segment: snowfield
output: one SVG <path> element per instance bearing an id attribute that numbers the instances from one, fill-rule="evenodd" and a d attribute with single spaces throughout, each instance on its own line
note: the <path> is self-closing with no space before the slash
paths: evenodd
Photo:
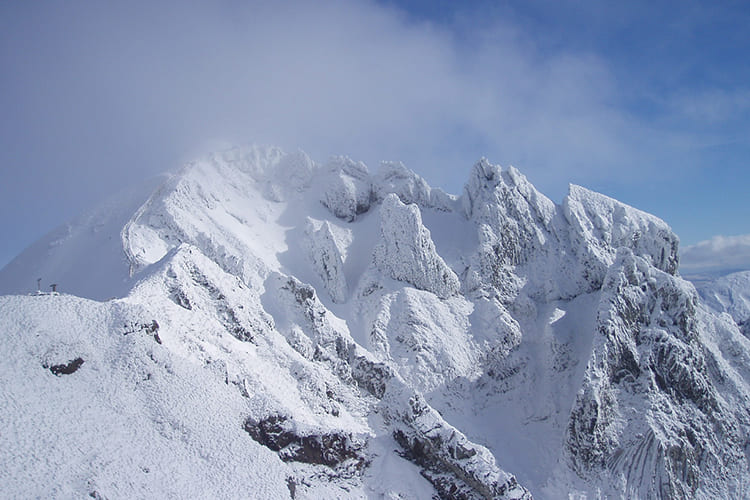
<path id="1" fill-rule="evenodd" d="M 373 174 L 365 164 L 340 156 L 320 165 L 301 152 L 288 154 L 276 148 L 246 147 L 212 154 L 122 197 L 40 240 L 0 271 L 0 343 L 6 361 L 0 369 L 2 416 L 0 484 L 6 497 L 177 498 L 539 498 L 741 498 L 748 492 L 750 425 L 750 353 L 746 276 L 739 274 L 700 291 L 679 276 L 679 240 L 663 220 L 576 185 L 559 205 L 544 196 L 517 170 L 477 161 L 461 196 L 444 193 L 399 163 L 386 162 Z M 59 285 L 60 295 L 34 294 L 38 277 Z"/>

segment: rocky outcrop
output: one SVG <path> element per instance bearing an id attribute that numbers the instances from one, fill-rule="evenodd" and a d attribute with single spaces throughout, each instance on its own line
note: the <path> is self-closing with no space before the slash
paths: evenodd
<path id="1" fill-rule="evenodd" d="M 405 389 L 402 385 L 394 384 L 384 399 L 386 416 L 393 429 L 393 436 L 403 450 L 403 456 L 424 468 L 422 474 L 435 486 L 443 499 L 504 499 L 531 500 L 531 494 L 518 483 L 514 476 L 498 469 L 493 456 L 487 449 L 468 440 L 465 435 L 445 421 L 440 414 L 428 405 L 422 396 Z"/>
<path id="2" fill-rule="evenodd" d="M 278 453 L 280 458 L 287 462 L 300 462 L 327 466 L 333 468 L 343 466 L 348 461 L 353 462 L 352 466 L 360 471 L 366 466 L 367 461 L 365 451 L 366 439 L 355 436 L 350 433 L 336 432 L 317 434 L 302 434 L 295 427 L 292 420 L 283 415 L 271 415 L 258 421 L 249 416 L 244 423 L 244 429 L 255 441 Z"/>
<path id="3" fill-rule="evenodd" d="M 369 210 L 373 197 L 370 175 L 366 165 L 361 162 L 356 162 L 346 157 L 335 157 L 326 166 L 322 167 L 318 183 L 321 188 L 321 202 L 338 218 L 351 222 L 359 215 Z"/>
<path id="4" fill-rule="evenodd" d="M 497 296 L 505 306 L 509 306 L 516 301 L 523 287 L 524 294 L 542 300 L 551 300 L 579 293 L 573 276 L 558 280 L 560 271 L 568 270 L 570 257 L 560 250 L 565 246 L 565 228 L 555 204 L 535 189 L 519 171 L 512 167 L 504 170 L 482 158 L 474 166 L 461 198 L 464 216 L 476 226 L 478 245 L 463 279 L 463 291 L 470 296 Z"/>
<path id="5" fill-rule="evenodd" d="M 571 185 L 568 196 L 564 200 L 562 207 L 565 217 L 570 226 L 570 243 L 589 279 L 594 289 L 600 286 L 608 267 L 614 260 L 615 252 L 622 247 L 628 248 L 636 255 L 647 260 L 653 266 L 672 275 L 676 274 L 679 264 L 678 246 L 679 240 L 666 223 L 651 215 L 640 211 L 603 195 L 588 190 L 579 186 Z"/>
<path id="6" fill-rule="evenodd" d="M 448 195 L 440 189 L 430 187 L 424 179 L 406 167 L 400 162 L 382 162 L 379 170 L 373 181 L 373 192 L 377 201 L 383 201 L 388 194 L 395 193 L 404 204 L 415 204 L 423 209 L 431 208 L 443 211 L 453 210 L 456 200 L 455 196 Z"/>
<path id="7" fill-rule="evenodd" d="M 84 364 L 84 360 L 80 357 L 78 357 L 65 363 L 56 364 L 52 365 L 43 365 L 43 367 L 49 369 L 51 373 L 57 376 L 64 375 L 69 375 L 74 373 Z"/>
<path id="8" fill-rule="evenodd" d="M 470 441 L 457 429 L 449 424 L 386 363 L 374 360 L 370 354 L 362 349 L 344 332 L 340 331 L 332 324 L 329 313 L 317 298 L 314 289 L 293 278 L 277 276 L 276 293 L 285 296 L 292 317 L 297 317 L 303 329 L 311 334 L 304 343 L 288 335 L 290 344 L 311 359 L 329 365 L 345 383 L 355 383 L 380 400 L 378 406 L 395 439 L 403 449 L 403 456 L 423 468 L 422 474 L 434 485 L 444 498 L 464 498 L 531 499 L 529 492 L 517 483 L 515 477 L 498 468 L 491 453 L 485 448 Z M 272 448 L 284 448 L 287 434 L 277 417 L 267 424 L 251 420 L 247 431 L 271 443 Z M 292 325 L 279 325 L 281 330 L 294 329 Z M 284 437 L 281 443 L 276 443 L 276 436 Z M 273 432 L 263 431 L 268 426 Z"/>
<path id="9" fill-rule="evenodd" d="M 346 383 L 353 382 L 350 359 L 356 349 L 355 345 L 348 331 L 338 329 L 334 324 L 333 316 L 320 301 L 314 288 L 292 277 L 279 274 L 271 275 L 267 284 L 268 292 L 279 305 L 277 310 L 286 320 L 277 324 L 277 328 L 295 350 L 308 359 L 326 364 L 341 379 Z"/>
<path id="10" fill-rule="evenodd" d="M 342 251 L 333 232 L 331 225 L 328 221 L 316 222 L 309 218 L 305 229 L 309 244 L 309 255 L 313 268 L 321 279 L 331 299 L 336 303 L 342 303 L 347 300 L 349 292 L 343 265 Z"/>
<path id="11" fill-rule="evenodd" d="M 518 265 L 529 261 L 545 248 L 550 237 L 551 226 L 555 213 L 555 204 L 537 191 L 517 169 L 511 167 L 504 171 L 499 166 L 490 164 L 486 159 L 482 159 L 473 167 L 469 181 L 464 189 L 462 200 L 465 216 L 476 223 L 480 230 L 491 235 L 490 239 L 495 261 L 500 265 Z"/>
<path id="12" fill-rule="evenodd" d="M 423 393 L 429 393 L 442 387 L 456 377 L 471 377 L 478 372 L 480 362 L 488 345 L 495 345 L 504 341 L 492 331 L 481 337 L 485 342 L 481 343 L 474 337 L 467 312 L 471 310 L 471 304 L 460 298 L 443 300 L 432 293 L 407 287 L 391 292 L 377 288 L 377 282 L 373 281 L 368 287 L 376 290 L 368 295 L 358 297 L 362 325 L 368 336 L 366 346 L 377 359 L 388 362 L 411 387 Z"/>
<path id="13" fill-rule="evenodd" d="M 234 275 L 227 281 L 225 272 L 215 263 L 208 258 L 196 247 L 187 244 L 183 244 L 170 252 L 161 263 L 160 269 L 154 271 L 152 275 L 136 286 L 135 291 L 142 295 L 167 299 L 184 309 L 192 311 L 195 304 L 199 305 L 201 312 L 209 315 L 237 339 L 246 342 L 253 342 L 256 337 L 268 335 L 274 328 L 273 318 L 263 311 L 259 296 Z M 158 340 L 158 325 L 154 324 L 143 326 Z"/>
<path id="14" fill-rule="evenodd" d="M 567 435 L 567 451 L 571 465 L 582 478 L 607 477 L 605 482 L 623 478 L 627 496 L 658 498 L 694 498 L 703 487 L 703 495 L 717 487 L 716 478 L 737 473 L 735 469 L 742 459 L 743 437 L 736 419 L 715 390 L 717 372 L 712 374 L 708 366 L 716 362 L 700 340 L 696 319 L 697 295 L 689 284 L 653 267 L 649 261 L 627 249 L 621 248 L 603 283 L 593 350 L 582 387 L 570 416 Z M 726 490 L 718 496 L 730 494 Z"/>
<path id="15" fill-rule="evenodd" d="M 374 250 L 373 259 L 375 266 L 384 274 L 396 280 L 406 282 L 419 289 L 429 291 L 441 298 L 447 298 L 458 293 L 460 286 L 458 278 L 437 253 L 429 231 L 423 224 L 419 208 L 415 205 L 404 205 L 394 193 L 385 198 L 381 207 L 381 220 L 380 227 L 381 241 Z"/>

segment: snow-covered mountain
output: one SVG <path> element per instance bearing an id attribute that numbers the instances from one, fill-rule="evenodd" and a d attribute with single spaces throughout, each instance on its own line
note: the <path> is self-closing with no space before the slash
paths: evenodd
<path id="1" fill-rule="evenodd" d="M 0 271 L 0 294 L 34 292 L 37 278 L 56 283 L 63 294 L 0 296 L 0 345 L 7 361 L 0 370 L 3 414 L 1 483 L 10 496 L 309 498 L 738 498 L 746 495 L 750 461 L 750 343 L 731 316 L 713 310 L 679 274 L 678 238 L 662 220 L 576 185 L 559 205 L 539 193 L 518 170 L 477 162 L 460 197 L 435 189 L 400 163 L 383 163 L 377 173 L 343 156 L 319 165 L 302 152 L 287 154 L 276 148 L 250 147 L 213 154 L 42 239 Z"/>
<path id="2" fill-rule="evenodd" d="M 750 271 L 743 271 L 722 276 L 712 280 L 700 280 L 696 282 L 697 290 L 706 304 L 717 312 L 729 314 L 739 327 L 745 336 L 750 337 Z"/>

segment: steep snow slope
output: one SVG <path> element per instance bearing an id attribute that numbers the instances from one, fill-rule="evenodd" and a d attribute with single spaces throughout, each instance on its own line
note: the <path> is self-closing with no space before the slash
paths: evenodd
<path id="1" fill-rule="evenodd" d="M 69 433 L 93 444 L 101 427 L 135 434 L 131 456 L 158 462 L 175 448 L 181 469 L 212 476 L 197 493 L 236 497 L 259 487 L 258 497 L 483 498 L 639 497 L 676 498 L 741 496 L 746 489 L 750 344 L 728 316 L 719 316 L 701 303 L 694 288 L 678 276 L 678 238 L 662 220 L 575 185 L 560 205 L 548 200 L 515 168 L 502 169 L 483 159 L 474 166 L 460 198 L 437 190 L 399 163 L 385 163 L 372 175 L 365 164 L 338 156 L 321 166 L 303 154 L 253 146 L 217 153 L 190 164 L 151 193 L 139 207 L 120 206 L 131 215 L 112 219 L 118 244 L 94 258 L 117 260 L 92 292 L 77 275 L 68 275 L 61 288 L 95 298 L 122 297 L 102 304 L 66 296 L 5 297 L 0 322 L 9 332 L 7 350 L 22 359 L 24 382 L 15 381 L 12 369 L 3 370 L 6 403 L 16 409 L 10 428 L 24 434 L 22 412 L 34 410 L 53 427 L 68 424 L 30 388 L 67 380 L 83 397 L 65 389 L 52 398 L 84 400 L 98 413 L 116 414 L 121 404 L 100 386 L 135 401 L 133 427 L 114 419 Z M 57 485 L 85 495 L 94 483 L 97 493 L 108 498 L 144 494 L 186 495 L 199 486 L 158 483 L 132 468 L 65 467 L 59 462 L 35 462 L 45 444 L 27 439 L 2 443 L 12 452 L 27 457 L 22 468 L 9 468 L 7 480 L 16 489 L 43 476 L 51 463 L 59 467 Z M 79 237 L 67 239 L 47 253 L 29 251 L 0 273 L 4 291 L 25 291 L 44 261 L 66 269 L 83 269 L 92 247 L 81 246 Z M 169 431 L 154 442 L 172 397 L 182 401 Z M 52 307 L 64 311 L 64 335 L 22 318 L 33 318 L 52 326 Z M 79 370 L 56 378 L 49 367 L 82 358 Z M 122 366 L 156 364 L 145 382 Z M 86 385 L 92 367 L 108 371 L 107 379 Z M 220 454 L 200 441 L 210 435 L 230 452 Z M 112 451 L 92 445 L 81 453 L 97 453 L 106 464 Z M 22 342 L 23 331 L 32 332 L 34 340 Z M 53 445 L 62 449 L 70 444 L 67 437 Z M 228 471 L 213 472 L 225 460 Z"/>

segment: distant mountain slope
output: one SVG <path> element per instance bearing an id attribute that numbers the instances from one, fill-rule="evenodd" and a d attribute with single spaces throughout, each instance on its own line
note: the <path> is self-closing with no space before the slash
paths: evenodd
<path id="1" fill-rule="evenodd" d="M 713 311 L 679 275 L 679 240 L 663 220 L 576 185 L 559 205 L 539 193 L 518 170 L 477 161 L 461 196 L 445 194 L 399 163 L 385 163 L 373 174 L 365 164 L 340 156 L 320 165 L 301 152 L 287 154 L 276 148 L 250 147 L 216 153 L 186 166 L 136 203 L 114 202 L 102 218 L 84 219 L 55 246 L 47 237 L 0 272 L 2 291 L 25 292 L 42 271 L 65 270 L 60 289 L 106 302 L 63 296 L 1 297 L 0 325 L 6 333 L 3 349 L 15 361 L 2 369 L 4 406 L 12 409 L 10 421 L 3 448 L 24 459 L 11 466 L 5 458 L 3 482 L 20 495 L 30 482 L 36 495 L 165 496 L 236 496 L 312 498 L 559 498 L 563 497 L 680 498 L 741 496 L 749 477 L 746 447 L 750 433 L 750 343 L 732 320 Z M 70 466 L 62 461 L 63 450 L 78 445 Z M 54 468 L 54 487 L 39 479 Z M 98 418 L 70 419 L 85 409 Z M 96 445 L 110 429 L 113 444 Z M 197 471 L 189 478 L 168 481 L 187 470 Z M 57 412 L 69 399 L 76 409 Z M 51 459 L 38 460 L 49 447 Z"/>
<path id="2" fill-rule="evenodd" d="M 731 315 L 745 336 L 750 337 L 750 271 L 744 271 L 730 274 L 713 280 L 706 280 L 696 285 L 699 293 L 707 305 L 719 313 L 725 312 Z"/>
<path id="3" fill-rule="evenodd" d="M 42 291 L 50 291 L 50 285 L 56 283 L 59 289 L 92 299 L 105 300 L 114 296 L 124 296 L 132 286 L 129 271 L 129 263 L 123 249 L 120 233 L 128 221 L 154 190 L 165 178 L 157 177 L 130 190 L 121 193 L 94 210 L 52 231 L 33 244 L 0 270 L 0 294 L 13 294 L 35 292 L 37 288 L 37 279 L 41 279 Z"/>

